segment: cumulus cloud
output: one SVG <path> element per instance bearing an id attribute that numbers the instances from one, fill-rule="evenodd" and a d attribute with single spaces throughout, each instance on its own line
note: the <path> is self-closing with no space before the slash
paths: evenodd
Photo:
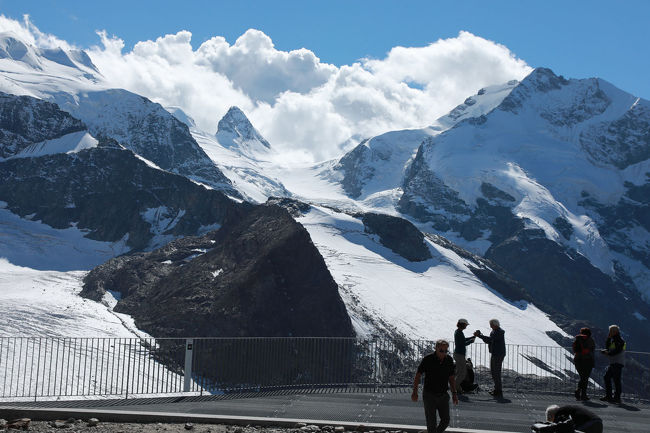
<path id="1" fill-rule="evenodd" d="M 231 105 L 239 106 L 274 147 L 295 159 L 316 161 L 341 156 L 341 144 L 352 136 L 367 137 L 391 130 L 422 127 L 430 124 L 482 87 L 522 78 L 532 69 L 504 46 L 464 31 L 454 38 L 442 39 L 423 47 L 394 47 L 383 59 L 363 59 L 353 64 L 337 66 L 321 62 L 314 52 L 304 48 L 287 52 L 276 49 L 270 37 L 259 30 L 249 29 L 232 44 L 217 35 L 193 50 L 189 30 L 163 36 L 153 41 L 141 41 L 126 53 L 122 39 L 99 32 L 100 44 L 86 50 L 110 86 L 124 88 L 143 95 L 166 106 L 177 106 L 193 117 L 200 128 L 214 133 L 219 120 Z M 65 42 L 40 32 L 27 18 L 21 23 L 0 17 L 0 29 L 13 26 L 37 44 L 67 46 Z"/>

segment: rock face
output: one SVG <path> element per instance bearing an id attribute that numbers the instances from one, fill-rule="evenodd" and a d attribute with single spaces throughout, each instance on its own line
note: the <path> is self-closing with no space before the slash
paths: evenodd
<path id="1" fill-rule="evenodd" d="M 241 197 L 229 180 L 214 164 L 192 136 L 188 127 L 161 106 L 143 97 L 121 89 L 113 89 L 104 91 L 86 92 L 76 97 L 67 93 L 54 94 L 53 100 L 64 110 L 83 121 L 94 136 L 98 138 L 112 138 L 128 149 L 168 171 L 182 175 L 225 192 L 233 197 Z"/>
<path id="2" fill-rule="evenodd" d="M 387 215 L 374 213 L 365 213 L 361 217 L 367 232 L 377 234 L 380 238 L 380 242 L 385 246 L 410 261 L 422 261 L 432 258 L 431 254 L 427 246 L 424 242 L 424 236 L 413 224 L 404 219 Z"/>
<path id="3" fill-rule="evenodd" d="M 286 210 L 273 205 L 257 207 L 241 219 L 232 220 L 217 231 L 198 238 L 181 239 L 153 252 L 113 259 L 93 270 L 85 279 L 83 295 L 97 300 L 108 290 L 120 292 L 122 297 L 114 310 L 133 315 L 138 327 L 158 337 L 201 336 L 354 336 L 352 326 L 337 287 L 324 262 L 305 229 L 291 218 Z"/>
<path id="4" fill-rule="evenodd" d="M 64 229 L 74 226 L 88 232 L 87 237 L 97 240 L 114 242 L 123 239 L 133 249 L 147 249 L 157 235 L 159 242 L 165 242 L 179 236 L 196 234 L 206 227 L 215 227 L 230 217 L 240 215 L 244 206 L 234 203 L 221 192 L 207 189 L 183 177 L 152 167 L 112 140 L 106 138 L 95 147 L 70 153 L 54 153 L 36 157 L 14 157 L 24 148 L 37 142 L 84 130 L 84 124 L 59 109 L 53 104 L 28 97 L 4 96 L 0 101 L 1 125 L 0 152 L 8 158 L 0 162 L 0 200 L 6 202 L 9 210 L 23 217 L 29 216 L 55 228 Z"/>
<path id="5" fill-rule="evenodd" d="M 28 215 L 55 228 L 63 229 L 72 226 L 88 231 L 87 237 L 95 240 L 115 242 L 126 237 L 126 244 L 136 250 L 148 248 L 154 237 L 160 235 L 169 240 L 179 236 L 195 234 L 203 228 L 220 224 L 230 216 L 239 214 L 241 206 L 235 203 L 218 191 L 208 190 L 183 177 L 152 168 L 128 151 L 111 141 L 103 143 L 96 149 L 82 151 L 72 155 L 60 154 L 31 158 L 11 159 L 0 163 L 0 177 L 4 178 L 0 186 L 0 200 L 7 202 L 9 210 L 23 217 Z"/>
<path id="6" fill-rule="evenodd" d="M 61 137 L 67 134 L 87 130 L 86 126 L 81 121 L 62 111 L 55 104 L 36 99 L 28 96 L 15 96 L 0 92 L 0 159 L 14 156 L 32 144 Z"/>

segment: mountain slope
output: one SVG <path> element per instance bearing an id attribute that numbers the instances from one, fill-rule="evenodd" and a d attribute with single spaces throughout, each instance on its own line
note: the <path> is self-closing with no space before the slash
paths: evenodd
<path id="1" fill-rule="evenodd" d="M 40 221 L 54 228 L 64 230 L 72 226 L 86 232 L 86 238 L 100 241 L 121 242 L 134 249 L 150 248 L 179 236 L 199 233 L 241 213 L 242 206 L 231 201 L 219 191 L 209 190 L 185 178 L 162 170 L 143 160 L 111 140 L 98 141 L 88 135 L 84 125 L 51 103 L 26 96 L 0 95 L 0 154 L 5 156 L 0 162 L 0 201 L 5 202 L 5 208 L 22 217 Z M 91 146 L 74 145 L 75 140 L 62 140 L 69 136 L 86 137 Z"/>
<path id="2" fill-rule="evenodd" d="M 112 138 L 127 148 L 164 169 L 190 178 L 238 198 L 242 198 L 230 181 L 215 165 L 196 142 L 189 131 L 188 127 L 159 105 L 143 97 L 122 89 L 110 89 L 86 53 L 78 50 L 40 49 L 19 40 L 15 35 L 1 34 L 0 39 L 0 90 L 11 94 L 31 96 L 53 102 L 76 118 L 84 122 L 90 133 L 97 138 Z"/>
<path id="3" fill-rule="evenodd" d="M 650 311 L 638 293 L 647 297 L 648 270 L 647 259 L 650 248 L 647 214 L 647 197 L 650 141 L 642 132 L 650 119 L 648 108 L 650 103 L 627 94 L 600 79 L 567 80 L 546 69 L 537 69 L 514 89 L 495 110 L 484 116 L 463 121 L 447 131 L 424 142 L 407 172 L 398 209 L 439 231 L 460 238 L 464 244 L 500 264 L 529 289 L 534 299 L 549 299 L 554 307 L 566 314 L 587 319 L 604 327 L 610 322 L 621 322 L 639 345 L 648 340 L 648 331 L 638 331 Z M 612 229 L 612 223 L 617 221 L 621 229 Z"/>
<path id="4" fill-rule="evenodd" d="M 492 86 L 480 89 L 478 93 L 468 98 L 448 114 L 438 119 L 431 127 L 413 130 L 393 131 L 365 140 L 341 158 L 332 169 L 342 174 L 341 184 L 348 195 L 356 199 L 365 197 L 395 188 L 401 184 L 406 168 L 412 159 L 423 140 L 437 135 L 463 120 L 478 117 L 490 111 L 504 99 L 518 82 L 514 80 L 502 86 Z"/>

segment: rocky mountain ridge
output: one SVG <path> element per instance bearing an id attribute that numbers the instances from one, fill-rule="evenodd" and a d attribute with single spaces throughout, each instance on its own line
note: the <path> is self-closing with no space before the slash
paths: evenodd
<path id="1" fill-rule="evenodd" d="M 254 336 L 354 336 L 352 326 L 336 284 L 305 229 L 292 218 L 284 208 L 270 204 L 258 206 L 238 220 L 231 220 L 218 230 L 197 238 L 182 238 L 152 252 L 115 258 L 91 271 L 86 277 L 82 295 L 99 301 L 107 291 L 120 292 L 120 300 L 114 310 L 132 315 L 138 327 L 154 335 L 167 336 L 208 336 L 217 337 Z"/>

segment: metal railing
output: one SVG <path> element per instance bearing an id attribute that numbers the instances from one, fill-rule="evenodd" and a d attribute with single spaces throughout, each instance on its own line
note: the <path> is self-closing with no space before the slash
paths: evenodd
<path id="1" fill-rule="evenodd" d="M 411 385 L 415 371 L 422 357 L 433 351 L 434 342 L 423 340 L 405 340 L 337 338 L 196 338 L 190 339 L 156 338 L 72 338 L 0 337 L 0 399 L 13 400 L 25 398 L 131 396 L 161 395 L 188 392 L 203 394 L 227 393 L 236 390 L 254 391 L 292 387 L 372 387 L 376 389 Z M 517 391 L 574 392 L 578 379 L 569 348 L 509 344 L 503 366 L 504 388 Z M 650 398 L 650 353 L 627 352 L 623 380 L 624 393 L 629 397 Z M 476 343 L 467 347 L 467 357 L 473 361 L 476 382 L 486 389 L 492 385 L 489 369 L 489 353 L 486 344 Z M 594 370 L 590 384 L 592 391 L 601 387 L 605 367 L 603 355 Z"/>

